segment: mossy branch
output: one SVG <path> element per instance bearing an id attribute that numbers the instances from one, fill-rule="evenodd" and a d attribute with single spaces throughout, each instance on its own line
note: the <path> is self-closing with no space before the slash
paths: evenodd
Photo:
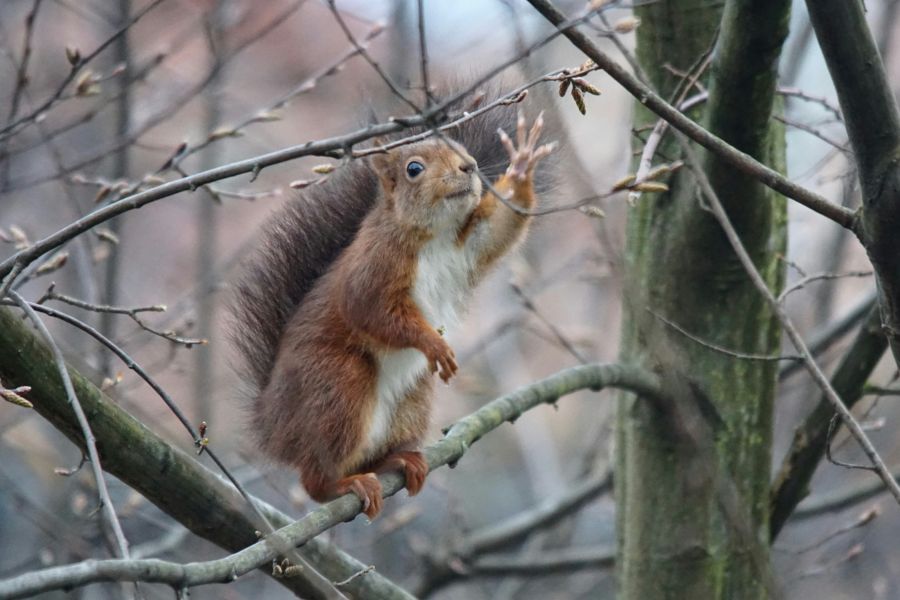
<path id="1" fill-rule="evenodd" d="M 186 565 L 155 560 L 127 561 L 92 561 L 29 573 L 0 582 L 0 596 L 12 598 L 99 581 L 130 580 L 165 582 L 177 587 L 228 581 L 266 564 L 279 555 L 278 548 L 302 546 L 301 555 L 330 580 L 347 579 L 366 567 L 315 537 L 324 531 L 358 515 L 362 505 L 353 494 L 331 501 L 261 541 L 257 540 L 243 501 L 235 490 L 187 455 L 173 447 L 114 404 L 74 369 L 70 369 L 71 378 L 96 436 L 103 466 L 194 532 L 236 553 L 223 559 Z M 579 390 L 612 387 L 630 390 L 650 399 L 663 398 L 657 376 L 641 368 L 608 364 L 573 367 L 497 399 L 452 426 L 442 440 L 424 450 L 431 469 L 458 461 L 478 439 L 505 422 L 512 421 L 531 408 Z M 9 309 L 0 309 L 0 378 L 15 386 L 29 381 L 34 408 L 80 447 L 84 441 L 46 347 Z M 409 598 L 407 593 L 373 571 L 351 581 L 343 590 L 362 597 Z M 316 594 L 312 586 L 302 577 L 278 580 L 299 593 Z M 388 474 L 382 478 L 386 497 L 403 488 L 400 474 Z M 281 526 L 286 518 L 259 505 Z"/>
<path id="2" fill-rule="evenodd" d="M 258 542 L 253 519 L 246 502 L 235 489 L 186 453 L 172 446 L 111 401 L 94 385 L 74 369 L 69 368 L 72 383 L 97 440 L 97 448 L 103 468 L 134 489 L 193 532 L 229 551 L 236 551 Z M 83 450 L 84 441 L 80 426 L 70 405 L 49 349 L 11 309 L 0 309 L 0 380 L 11 386 L 28 384 L 31 388 L 28 395 L 34 409 Z M 299 552 L 318 572 L 333 581 L 345 579 L 367 567 L 333 546 L 319 540 L 312 540 Z M 374 571 L 349 583 L 343 591 L 362 596 L 377 593 L 379 598 L 408 599 L 410 595 Z M 322 598 L 311 577 L 301 576 L 277 580 L 296 593 L 308 598 Z M 277 528 L 292 522 L 289 517 L 260 502 L 259 507 Z"/>

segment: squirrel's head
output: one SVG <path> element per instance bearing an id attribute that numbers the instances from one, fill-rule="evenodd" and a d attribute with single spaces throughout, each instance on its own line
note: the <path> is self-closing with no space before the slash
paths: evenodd
<path id="1" fill-rule="evenodd" d="M 384 153 L 372 155 L 370 163 L 380 182 L 387 209 L 394 211 L 401 221 L 433 232 L 459 227 L 478 204 L 481 194 L 481 182 L 475 171 L 476 162 L 461 145 L 447 139 L 432 139 L 396 148 Z"/>

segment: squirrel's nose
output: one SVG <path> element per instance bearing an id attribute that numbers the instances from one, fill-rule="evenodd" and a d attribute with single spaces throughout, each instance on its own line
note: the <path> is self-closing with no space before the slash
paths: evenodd
<path id="1" fill-rule="evenodd" d="M 460 164 L 459 168 L 462 172 L 466 173 L 470 173 L 474 172 L 476 165 L 475 161 L 465 161 Z"/>

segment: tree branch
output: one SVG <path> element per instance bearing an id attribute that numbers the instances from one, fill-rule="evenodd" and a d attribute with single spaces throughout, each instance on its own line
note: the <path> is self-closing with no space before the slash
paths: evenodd
<path id="1" fill-rule="evenodd" d="M 588 36 L 572 26 L 563 33 L 571 42 L 649 109 L 667 121 L 674 127 L 740 171 L 758 179 L 762 183 L 818 213 L 849 229 L 855 229 L 855 212 L 833 203 L 821 196 L 789 180 L 779 173 L 714 135 L 686 116 L 600 50 Z M 566 21 L 565 15 L 549 0 L 527 0 L 551 23 L 557 27 Z"/>
<path id="2" fill-rule="evenodd" d="M 794 519 L 809 519 L 820 515 L 845 509 L 880 494 L 886 492 L 883 484 L 878 480 L 868 478 L 867 480 L 854 485 L 850 485 L 812 497 L 804 501 L 799 505 L 794 513 Z M 894 467 L 893 472 L 894 479 L 900 481 L 900 469 Z"/>
<path id="3" fill-rule="evenodd" d="M 469 567 L 484 553 L 499 549 L 518 542 L 536 530 L 546 527 L 572 514 L 594 498 L 612 489 L 612 473 L 603 473 L 591 477 L 556 496 L 548 499 L 534 507 L 516 514 L 500 522 L 469 533 L 459 542 L 425 555 L 425 574 L 414 590 L 417 597 L 425 597 L 456 580 L 471 575 Z M 464 567 L 459 569 L 460 561 Z"/>
<path id="4" fill-rule="evenodd" d="M 786 334 L 803 358 L 807 369 L 833 410 L 869 459 L 871 466 L 894 497 L 900 505 L 900 485 L 895 480 L 870 440 L 816 363 L 808 348 L 781 305 L 769 289 L 746 250 L 703 170 L 696 165 L 696 157 L 688 142 L 682 141 L 682 148 L 697 179 L 704 196 L 716 218 L 720 223 L 745 270 L 782 325 Z"/>
<path id="5" fill-rule="evenodd" d="M 185 565 L 155 560 L 131 561 L 112 560 L 84 563 L 29 573 L 0 583 L 0 596 L 14 598 L 50 590 L 108 580 L 161 582 L 179 586 L 190 586 L 216 582 L 226 582 L 266 564 L 279 555 L 279 548 L 294 547 L 309 543 L 316 536 L 332 527 L 355 517 L 362 508 L 359 499 L 352 493 L 322 506 L 264 539 L 222 559 Z M 424 453 L 431 469 L 447 464 L 455 464 L 479 438 L 508 421 L 513 421 L 526 411 L 544 403 L 553 403 L 562 396 L 583 389 L 599 390 L 605 387 L 627 389 L 656 402 L 665 402 L 657 376 L 640 368 L 614 364 L 601 364 L 573 367 L 496 399 L 452 426 L 443 439 L 425 449 Z M 402 488 L 403 481 L 400 473 L 391 473 L 381 477 L 385 496 L 393 495 Z M 15 366 L 7 366 L 4 354 L 0 349 L 0 373 L 10 369 L 15 374 Z M 10 320 L 8 311 L 0 309 L 0 324 Z M 142 430 L 137 437 L 155 437 L 150 431 Z M 102 397 L 93 398 L 95 405 L 106 404 Z M 38 391 L 37 385 L 32 396 L 41 397 L 46 390 Z M 11 382 L 19 379 L 23 373 L 17 373 L 19 377 L 6 376 Z M 31 347 L 36 352 L 47 352 L 42 348 Z M 221 518 L 217 509 L 213 521 Z M 71 424 L 64 424 L 65 428 L 71 430 Z M 172 477 L 170 463 L 168 477 Z M 189 465 L 178 465 L 183 469 Z"/>
<path id="6" fill-rule="evenodd" d="M 170 445 L 104 396 L 97 388 L 72 368 L 68 370 L 74 388 L 97 439 L 97 447 L 104 469 L 124 482 L 194 533 L 230 551 L 235 551 L 257 542 L 255 521 L 239 492 L 184 452 Z M 29 398 L 38 412 L 83 450 L 84 439 L 76 417 L 66 399 L 66 394 L 49 349 L 9 309 L 0 309 L 0 379 L 12 387 L 14 381 L 31 383 Z M 310 540 L 299 552 L 318 572 L 334 581 L 341 581 L 366 567 L 337 548 L 319 540 Z M 345 590 L 360 596 L 376 595 L 381 598 L 410 600 L 408 594 L 376 572 L 354 580 Z M 294 592 L 313 599 L 323 598 L 304 573 L 298 577 L 277 580 Z M 277 528 L 292 522 L 287 516 L 255 499 L 257 506 Z"/>
<path id="7" fill-rule="evenodd" d="M 476 114 L 508 104 L 507 99 L 538 83 L 559 75 L 563 71 L 557 71 L 534 80 L 518 88 L 511 94 L 502 95 L 495 101 L 474 111 L 447 116 L 446 112 L 473 90 L 497 73 L 493 72 L 470 85 L 468 89 L 456 94 L 421 114 L 391 120 L 387 123 L 374 124 L 343 135 L 313 141 L 224 165 L 162 184 L 147 190 L 132 194 L 96 210 L 12 255 L 0 263 L 0 277 L 4 283 L 0 287 L 0 299 L 22 269 L 44 254 L 92 228 L 119 215 L 181 192 L 192 191 L 212 182 L 246 173 L 252 173 L 251 182 L 263 168 L 305 156 L 323 156 L 335 158 L 356 158 L 420 140 L 435 134 L 430 130 L 391 142 L 382 147 L 353 151 L 353 146 L 367 140 L 412 128 L 432 125 L 437 118 L 444 122 L 438 130 L 443 130 L 470 119 Z M 555 36 L 550 36 L 534 46 L 546 43 Z"/>
<path id="8" fill-rule="evenodd" d="M 795 431 L 793 440 L 773 481 L 770 506 L 770 536 L 774 541 L 794 510 L 807 494 L 810 481 L 825 453 L 830 422 L 836 411 L 827 397 L 822 396 L 817 405 Z M 862 397 L 864 385 L 887 349 L 888 343 L 881 329 L 881 321 L 878 306 L 870 307 L 868 316 L 838 366 L 830 383 L 848 410 Z"/>
<path id="9" fill-rule="evenodd" d="M 82 448 L 86 449 L 99 496 L 100 508 L 109 523 L 118 552 L 123 559 L 129 559 L 129 544 L 125 537 L 108 490 L 98 452 L 96 439 L 68 372 L 63 355 L 46 326 L 27 302 L 16 292 L 10 290 L 9 294 L 19 307 L 38 330 L 50 349 L 57 372 L 57 376 L 61 379 L 68 404 L 75 415 L 84 443 Z"/>
<path id="10" fill-rule="evenodd" d="M 817 357 L 857 326 L 860 322 L 867 318 L 874 308 L 877 315 L 877 294 L 873 291 L 845 314 L 815 331 L 810 336 L 809 348 L 814 357 Z M 779 380 L 783 380 L 804 367 L 802 363 L 794 362 L 783 366 L 779 372 Z M 880 328 L 880 321 L 877 326 Z"/>
<path id="11" fill-rule="evenodd" d="M 25 125 L 35 120 L 52 107 L 62 96 L 67 86 L 73 82 L 83 67 L 91 61 L 117 39 L 126 32 L 146 14 L 160 4 L 164 0 L 153 0 L 139 11 L 122 27 L 85 57 L 75 56 L 70 72 L 52 95 L 32 112 L 0 128 L 0 139 L 5 139 L 13 135 Z"/>
<path id="12" fill-rule="evenodd" d="M 498 549 L 521 540 L 534 530 L 551 524 L 575 512 L 588 502 L 612 489 L 612 473 L 603 473 L 589 478 L 558 495 L 550 498 L 531 509 L 517 514 L 494 525 L 469 534 L 460 545 L 454 548 L 454 554 L 471 556 Z"/>
<path id="13" fill-rule="evenodd" d="M 511 575 L 528 577 L 543 576 L 551 574 L 568 573 L 576 570 L 589 569 L 597 570 L 611 568 L 615 563 L 615 548 L 576 548 L 554 550 L 543 555 L 519 557 L 484 557 L 465 567 L 465 575 L 494 576 L 507 576 Z"/>
<path id="14" fill-rule="evenodd" d="M 900 260 L 900 238 L 896 235 L 900 227 L 900 117 L 877 47 L 867 23 L 863 3 L 858 1 L 832 0 L 808 1 L 807 6 L 810 18 L 834 84 L 846 123 L 848 135 L 857 160 L 862 191 L 863 208 L 858 234 L 876 271 L 883 326 L 896 362 L 900 363 Z"/>

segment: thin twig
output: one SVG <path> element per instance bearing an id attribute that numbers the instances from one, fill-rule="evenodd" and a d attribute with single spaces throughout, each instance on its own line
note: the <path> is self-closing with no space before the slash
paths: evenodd
<path id="1" fill-rule="evenodd" d="M 46 326 L 27 302 L 16 292 L 10 290 L 9 295 L 33 323 L 47 343 L 52 353 L 69 402 L 76 416 L 82 431 L 99 497 L 100 507 L 107 520 L 112 531 L 118 552 L 122 559 L 129 559 L 129 553 L 128 542 L 124 535 L 108 490 L 96 446 L 96 442 L 89 423 L 76 394 L 62 353 Z"/>
<path id="2" fill-rule="evenodd" d="M 820 369 L 801 336 L 782 306 L 769 289 L 741 241 L 705 173 L 700 166 L 696 154 L 682 136 L 678 136 L 679 141 L 711 211 L 720 224 L 737 256 L 751 280 L 768 304 L 791 341 L 803 358 L 805 366 L 843 423 L 861 447 L 881 479 L 896 501 L 900 504 L 900 488 L 870 440 Z"/>
<path id="3" fill-rule="evenodd" d="M 580 364 L 587 364 L 588 361 L 568 338 L 560 331 L 558 327 L 539 310 L 531 299 L 519 285 L 511 282 L 511 286 L 514 292 L 520 299 L 524 308 L 533 315 L 548 329 L 559 345 L 575 358 Z"/>
<path id="4" fill-rule="evenodd" d="M 77 76 L 83 67 L 91 61 L 117 39 L 126 32 L 146 14 L 165 0 L 153 0 L 139 11 L 121 28 L 103 42 L 94 50 L 85 56 L 77 59 L 69 73 L 53 94 L 37 108 L 30 113 L 16 120 L 0 129 L 0 140 L 5 139 L 13 135 L 25 125 L 35 120 L 53 106 L 62 96 L 66 88 Z"/>
<path id="5" fill-rule="evenodd" d="M 795 98 L 819 105 L 829 112 L 839 121 L 843 122 L 843 116 L 840 108 L 827 98 L 811 94 L 799 88 L 793 87 L 778 87 L 778 93 L 788 97 Z"/>
<path id="6" fill-rule="evenodd" d="M 365 568 L 351 575 L 347 578 L 339 582 L 333 582 L 334 587 L 343 587 L 348 585 L 358 578 L 370 573 L 374 571 L 375 569 L 374 565 L 370 565 Z"/>
<path id="7" fill-rule="evenodd" d="M 886 490 L 879 480 L 868 478 L 866 480 L 832 491 L 810 497 L 799 505 L 793 517 L 800 520 L 814 518 L 829 513 L 840 511 L 865 501 L 878 495 Z M 894 479 L 900 480 L 900 468 L 894 467 Z"/>
<path id="8" fill-rule="evenodd" d="M 797 184 L 714 135 L 682 113 L 602 51 L 586 34 L 571 25 L 565 15 L 549 0 L 528 0 L 547 20 L 559 28 L 565 26 L 564 34 L 568 39 L 645 106 L 667 121 L 674 127 L 724 160 L 738 170 L 760 181 L 765 185 L 849 229 L 856 230 L 856 212 L 831 202 L 822 196 Z"/>
<path id="9" fill-rule="evenodd" d="M 105 314 L 116 314 L 127 315 L 140 327 L 146 331 L 167 340 L 190 348 L 194 345 L 207 345 L 207 340 L 199 338 L 188 338 L 177 335 L 174 331 L 160 331 L 148 326 L 137 314 L 141 312 L 165 312 L 166 308 L 164 305 L 156 305 L 140 307 L 124 307 L 90 303 L 55 291 L 55 284 L 51 284 L 47 291 L 36 303 L 41 304 L 49 300 L 55 300 L 90 311 Z"/>
<path id="10" fill-rule="evenodd" d="M 219 128 L 211 134 L 202 142 L 179 150 L 176 156 L 171 160 L 172 166 L 177 166 L 188 157 L 202 150 L 216 141 L 241 134 L 246 127 L 253 124 L 277 120 L 275 112 L 287 106 L 296 98 L 315 89 L 321 80 L 339 73 L 345 64 L 360 53 L 367 45 L 384 31 L 384 27 L 376 25 L 366 33 L 362 44 L 358 47 L 352 47 L 346 51 L 333 61 L 319 69 L 313 74 L 305 78 L 288 92 L 242 120 L 237 125 Z M 157 172 L 160 173 L 166 171 L 166 164 Z"/>
<path id="11" fill-rule="evenodd" d="M 772 118 L 788 126 L 805 132 L 815 137 L 843 153 L 848 154 L 853 151 L 848 144 L 839 142 L 831 138 L 813 126 L 800 122 L 775 114 Z"/>
<path id="12" fill-rule="evenodd" d="M 803 357 L 799 355 L 764 355 L 738 352 L 702 339 L 689 332 L 677 324 L 657 313 L 649 308 L 644 308 L 654 317 L 686 337 L 702 346 L 722 354 L 743 360 L 775 362 L 780 361 L 803 361 Z"/>
<path id="13" fill-rule="evenodd" d="M 876 292 L 872 292 L 842 316 L 814 331 L 810 336 L 809 348 L 815 358 L 826 351 L 845 335 L 856 327 L 877 305 L 877 296 Z M 802 363 L 791 363 L 783 366 L 779 372 L 779 379 L 783 380 L 803 367 Z"/>
<path id="14" fill-rule="evenodd" d="M 18 113 L 22 94 L 29 82 L 28 68 L 32 52 L 32 42 L 35 24 L 42 0 L 34 0 L 31 9 L 25 19 L 25 31 L 23 37 L 23 49 L 17 66 L 11 48 L 9 52 L 9 58 L 13 63 L 16 70 L 15 86 L 13 91 L 6 122 L 11 123 Z M 2 171 L 0 175 L 0 188 L 5 187 L 11 168 L 11 162 L 8 158 L 8 140 L 3 140 L 0 144 L 0 167 Z"/>
<path id="15" fill-rule="evenodd" d="M 166 51 L 154 54 L 139 67 L 133 69 L 126 83 L 131 87 L 144 82 L 158 68 L 163 65 L 166 59 L 178 54 L 187 44 L 195 39 L 196 34 L 193 26 L 186 26 L 184 30 L 175 35 L 173 41 L 169 43 Z M 67 123 L 49 131 L 46 135 L 47 140 L 52 140 L 80 126 L 90 122 L 106 109 L 117 104 L 123 94 L 123 90 L 119 89 L 109 96 L 104 96 L 102 100 L 95 104 L 87 111 L 75 117 Z M 32 141 L 21 143 L 12 147 L 9 154 L 20 154 L 41 146 L 44 142 L 41 138 Z"/>
<path id="16" fill-rule="evenodd" d="M 10 110 L 7 117 L 7 123 L 11 122 L 17 114 L 22 92 L 27 84 L 28 80 L 27 70 L 32 52 L 32 38 L 36 19 L 42 0 L 34 0 L 32 7 L 25 19 L 25 30 L 23 38 L 23 48 L 16 75 L 15 81 L 15 85 L 12 96 Z"/>
<path id="17" fill-rule="evenodd" d="M 417 23 L 419 36 L 420 70 L 423 89 L 424 89 L 425 103 L 426 108 L 431 106 L 433 99 L 430 84 L 427 47 L 426 38 L 425 19 L 424 0 L 417 0 Z"/>
<path id="18" fill-rule="evenodd" d="M 389 76 L 381 67 L 379 63 L 373 59 L 366 49 L 357 40 L 347 25 L 336 6 L 335 0 L 327 0 L 328 5 L 336 21 L 347 38 L 349 42 L 353 45 L 364 59 L 375 71 L 395 96 L 408 106 L 416 113 L 421 114 L 421 110 L 417 105 L 407 98 Z"/>
<path id="19" fill-rule="evenodd" d="M 863 271 L 851 271 L 843 273 L 819 273 L 805 276 L 791 286 L 785 289 L 778 297 L 778 302 L 784 302 L 788 295 L 803 288 L 810 283 L 820 281 L 854 277 L 855 278 L 871 277 L 874 271 L 868 270 Z"/>
<path id="20" fill-rule="evenodd" d="M 82 157 L 76 162 L 49 175 L 36 177 L 7 186 L 7 191 L 24 189 L 50 181 L 54 181 L 60 177 L 70 174 L 106 158 L 111 154 L 136 143 L 139 138 L 150 129 L 170 119 L 185 106 L 189 105 L 189 101 L 205 89 L 214 78 L 215 73 L 210 70 L 205 74 L 204 78 L 187 90 L 173 101 L 149 116 L 127 136 L 119 138 L 92 155 Z M 287 17 L 301 7 L 306 0 L 297 0 L 247 38 L 236 44 L 226 57 L 222 58 L 223 62 L 233 59 L 241 52 L 286 21 Z"/>
<path id="21" fill-rule="evenodd" d="M 651 169 L 653 160 L 670 123 L 664 119 L 659 119 L 654 126 L 652 132 L 645 141 L 636 175 L 639 179 Z M 840 121 L 840 112 L 824 98 L 807 94 L 800 89 L 778 87 L 776 93 L 790 97 L 796 97 L 811 102 L 817 103 L 836 113 Z M 704 91 L 688 98 L 679 97 L 676 103 L 680 111 L 685 112 L 698 105 L 708 101 L 708 92 Z M 825 141 L 839 150 L 846 152 L 848 148 L 829 139 L 821 138 Z M 634 203 L 640 199 L 640 192 L 631 192 L 629 196 L 629 202 Z M 801 124 L 791 123 L 801 129 Z M 631 52 L 627 52 L 625 56 L 630 56 Z M 776 115 L 775 119 L 782 119 Z M 611 39 L 617 39 L 616 35 Z"/>
<path id="22" fill-rule="evenodd" d="M 824 536 L 810 543 L 800 547 L 792 548 L 776 548 L 776 550 L 780 550 L 794 554 L 803 554 L 820 548 L 828 542 L 838 537 L 854 530 L 865 526 L 872 522 L 880 515 L 880 511 L 877 506 L 873 506 L 857 516 L 855 520 L 838 528 Z"/>

